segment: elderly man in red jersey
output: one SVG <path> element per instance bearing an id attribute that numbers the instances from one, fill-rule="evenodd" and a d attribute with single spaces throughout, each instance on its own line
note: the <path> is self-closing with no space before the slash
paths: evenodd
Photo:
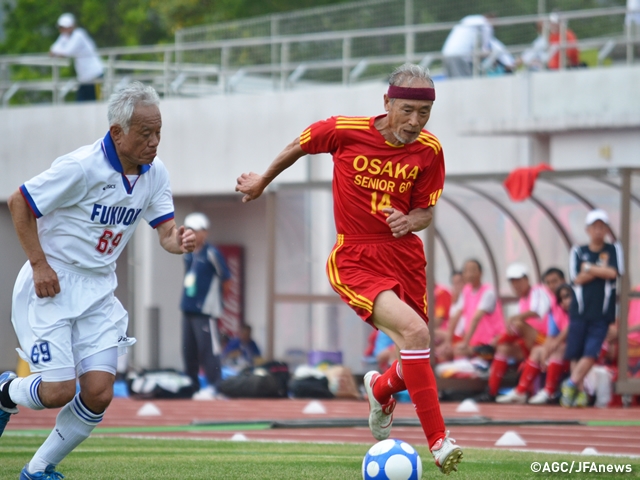
<path id="1" fill-rule="evenodd" d="M 236 190 L 244 194 L 243 201 L 256 199 L 275 177 L 306 154 L 332 153 L 334 162 L 333 189 L 337 242 L 327 262 L 327 272 L 333 288 L 360 317 L 392 338 L 400 352 L 400 363 L 395 362 L 383 375 L 373 372 L 366 373 L 365 383 L 370 405 L 369 424 L 374 438 L 381 440 L 389 437 L 395 403 L 393 393 L 408 389 L 437 466 L 445 473 L 456 470 L 463 451 L 448 437 L 440 410 L 436 382 L 430 363 L 424 248 L 420 238 L 412 233 L 425 229 L 432 222 L 432 210 L 442 191 L 444 180 L 444 159 L 441 145 L 435 136 L 423 129 L 430 117 L 435 95 L 433 82 L 427 72 L 415 65 L 405 64 L 390 75 L 388 92 L 383 96 L 386 114 L 375 117 L 334 117 L 314 123 L 280 153 L 263 174 L 243 174 L 238 178 Z"/>

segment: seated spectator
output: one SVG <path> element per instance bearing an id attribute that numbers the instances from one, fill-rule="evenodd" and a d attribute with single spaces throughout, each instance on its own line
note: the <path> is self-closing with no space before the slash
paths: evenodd
<path id="1" fill-rule="evenodd" d="M 530 285 L 528 268 L 524 265 L 519 263 L 514 263 L 508 267 L 506 275 L 514 292 L 519 299 L 519 313 L 509 318 L 507 322 L 507 332 L 501 336 L 497 343 L 496 352 L 490 369 L 488 390 L 476 398 L 477 401 L 494 401 L 497 395 L 503 378 L 508 368 L 509 359 L 513 358 L 519 362 L 528 357 L 533 347 L 544 343 L 547 331 L 548 316 L 551 306 L 551 300 L 546 288 L 541 285 Z"/>
<path id="2" fill-rule="evenodd" d="M 529 48 L 524 51 L 516 63 L 519 65 L 523 65 L 528 69 L 534 71 L 544 70 L 545 68 L 552 69 L 558 69 L 560 64 L 560 20 L 557 13 L 551 13 L 549 20 L 549 33 L 548 38 L 544 36 L 543 29 L 544 24 L 541 20 L 535 24 L 538 32 L 538 36 Z M 566 30 L 566 41 L 568 46 L 566 49 L 566 67 L 576 67 L 580 65 L 579 55 L 579 51 L 575 45 L 577 40 L 574 32 L 568 28 Z"/>
<path id="3" fill-rule="evenodd" d="M 525 50 L 518 59 L 517 62 L 518 66 L 523 64 L 528 70 L 535 71 L 540 71 L 545 69 L 549 60 L 549 41 L 543 33 L 543 27 L 544 23 L 539 20 L 536 24 L 538 35 L 530 47 Z"/>
<path id="4" fill-rule="evenodd" d="M 439 359 L 451 360 L 455 357 L 470 357 L 474 355 L 474 350 L 483 345 L 495 345 L 495 339 L 505 331 L 501 305 L 492 286 L 488 284 L 482 284 L 482 266 L 478 261 L 473 259 L 466 262 L 463 269 L 463 276 L 465 285 L 461 293 L 461 303 L 459 309 L 450 319 L 446 339 L 436 353 Z"/>
<path id="5" fill-rule="evenodd" d="M 559 289 L 562 285 L 566 284 L 566 279 L 563 271 L 556 267 L 551 267 L 545 271 L 542 277 L 543 284 L 547 289 L 549 294 L 552 301 L 552 308 L 558 305 L 558 302 L 555 302 L 557 299 L 556 295 Z"/>
<path id="6" fill-rule="evenodd" d="M 640 360 L 640 299 L 637 298 L 630 300 L 628 314 L 628 355 L 629 359 L 634 358 Z M 634 290 L 636 292 L 640 292 L 640 285 L 637 285 Z"/>
<path id="7" fill-rule="evenodd" d="M 223 363 L 228 366 L 234 366 L 238 371 L 248 366 L 254 366 L 262 363 L 261 353 L 259 348 L 256 343 L 252 338 L 252 327 L 249 325 L 243 325 L 241 329 L 238 337 L 229 339 L 222 353 Z"/>
<path id="8" fill-rule="evenodd" d="M 447 335 L 449 319 L 451 315 L 457 311 L 454 305 L 460 301 L 460 296 L 464 283 L 462 276 L 462 272 L 454 271 L 451 276 L 451 291 L 440 285 L 436 285 L 435 293 L 436 299 L 435 308 L 435 312 L 433 320 L 434 345 L 441 345 L 445 340 Z"/>
<path id="9" fill-rule="evenodd" d="M 518 385 L 510 393 L 496 397 L 496 403 L 525 403 L 533 382 L 541 372 L 546 371 L 546 377 L 545 386 L 527 401 L 531 404 L 545 404 L 555 396 L 562 376 L 569 368 L 568 362 L 564 361 L 564 355 L 568 330 L 568 312 L 572 297 L 572 290 L 570 285 L 562 284 L 556 291 L 554 304 L 548 317 L 548 334 L 543 344 L 534 346 L 521 374 Z"/>
<path id="10" fill-rule="evenodd" d="M 560 34 L 560 21 L 559 16 L 555 13 L 550 14 L 550 29 L 548 41 L 550 49 L 549 52 L 549 59 L 547 64 L 547 68 L 552 70 L 560 68 L 560 58 L 561 52 L 560 45 L 562 40 Z M 566 67 L 575 67 L 580 66 L 579 51 L 576 46 L 577 38 L 574 32 L 567 27 L 566 30 L 566 43 L 567 47 L 565 49 Z"/>
<path id="11" fill-rule="evenodd" d="M 398 357 L 394 342 L 387 334 L 379 330 L 375 330 L 375 338 L 371 355 L 375 359 L 378 366 L 378 370 L 382 373 L 385 372 Z"/>
<path id="12" fill-rule="evenodd" d="M 628 332 L 627 336 L 628 374 L 630 378 L 640 378 L 640 299 L 634 298 L 629 301 L 628 320 L 627 324 Z M 606 365 L 611 374 L 611 382 L 613 386 L 618 379 L 618 325 L 612 324 L 609 328 L 599 359 L 601 363 Z M 619 394 L 613 394 L 608 406 L 623 406 L 622 396 Z M 632 405 L 640 405 L 640 396 L 635 395 L 630 400 Z M 640 284 L 632 291 L 640 293 Z"/>
<path id="13" fill-rule="evenodd" d="M 516 59 L 502 42 L 495 38 L 492 38 L 490 44 L 491 48 L 491 52 L 487 58 L 483 61 L 482 66 L 483 71 L 490 76 L 503 75 L 501 74 L 512 73 L 516 70 L 517 64 Z"/>

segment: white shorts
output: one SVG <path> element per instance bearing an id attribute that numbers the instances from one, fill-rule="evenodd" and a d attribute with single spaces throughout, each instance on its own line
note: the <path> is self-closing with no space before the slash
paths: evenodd
<path id="1" fill-rule="evenodd" d="M 61 292 L 54 297 L 38 298 L 35 292 L 32 269 L 28 261 L 22 268 L 15 283 L 12 308 L 12 320 L 21 348 L 17 349 L 20 357 L 29 363 L 31 372 L 45 372 L 53 370 L 82 373 L 78 370 L 81 361 L 95 354 L 117 346 L 122 354 L 136 339 L 127 337 L 128 314 L 114 294 L 118 282 L 115 273 L 96 275 L 89 271 L 50 261 L 50 265 L 57 273 Z M 74 377 L 57 379 L 68 380 Z"/>

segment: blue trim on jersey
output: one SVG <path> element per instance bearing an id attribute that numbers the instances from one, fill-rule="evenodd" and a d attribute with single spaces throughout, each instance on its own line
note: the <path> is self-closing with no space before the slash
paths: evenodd
<path id="1" fill-rule="evenodd" d="M 131 194 L 137 181 L 131 184 L 123 171 L 122 165 L 117 153 L 115 146 L 111 137 L 110 132 L 107 132 L 102 142 L 103 151 L 109 162 L 114 169 L 115 170 L 122 175 L 123 184 L 127 193 Z M 140 165 L 140 176 L 150 170 L 151 165 L 149 163 L 144 165 Z"/>
<path id="2" fill-rule="evenodd" d="M 20 186 L 21 195 L 22 194 L 24 198 L 27 202 L 30 208 L 36 217 L 37 218 L 43 217 L 42 216 L 42 214 L 37 207 L 34 201 L 24 184 Z"/>
<path id="3" fill-rule="evenodd" d="M 170 213 L 162 216 L 155 219 L 148 223 L 151 227 L 155 228 L 161 224 L 173 219 L 174 217 L 174 212 Z"/>

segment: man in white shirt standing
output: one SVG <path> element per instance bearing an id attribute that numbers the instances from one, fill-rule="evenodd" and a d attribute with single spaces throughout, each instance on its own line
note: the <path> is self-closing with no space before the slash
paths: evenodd
<path id="1" fill-rule="evenodd" d="M 74 65 L 79 84 L 76 97 L 77 101 L 95 101 L 99 96 L 97 92 L 98 86 L 96 81 L 103 76 L 103 64 L 97 53 L 96 45 L 84 29 L 77 27 L 75 17 L 70 13 L 64 13 L 58 19 L 57 24 L 60 34 L 58 38 L 50 49 L 50 54 L 53 56 L 74 58 Z"/>
<path id="2" fill-rule="evenodd" d="M 481 57 L 486 57 L 492 52 L 492 39 L 494 39 L 494 31 L 487 15 L 470 15 L 463 18 L 452 30 L 445 41 L 442 50 L 444 64 L 447 76 L 451 78 L 458 77 L 468 77 L 472 76 L 473 70 L 473 54 L 477 49 L 480 53 Z"/>

